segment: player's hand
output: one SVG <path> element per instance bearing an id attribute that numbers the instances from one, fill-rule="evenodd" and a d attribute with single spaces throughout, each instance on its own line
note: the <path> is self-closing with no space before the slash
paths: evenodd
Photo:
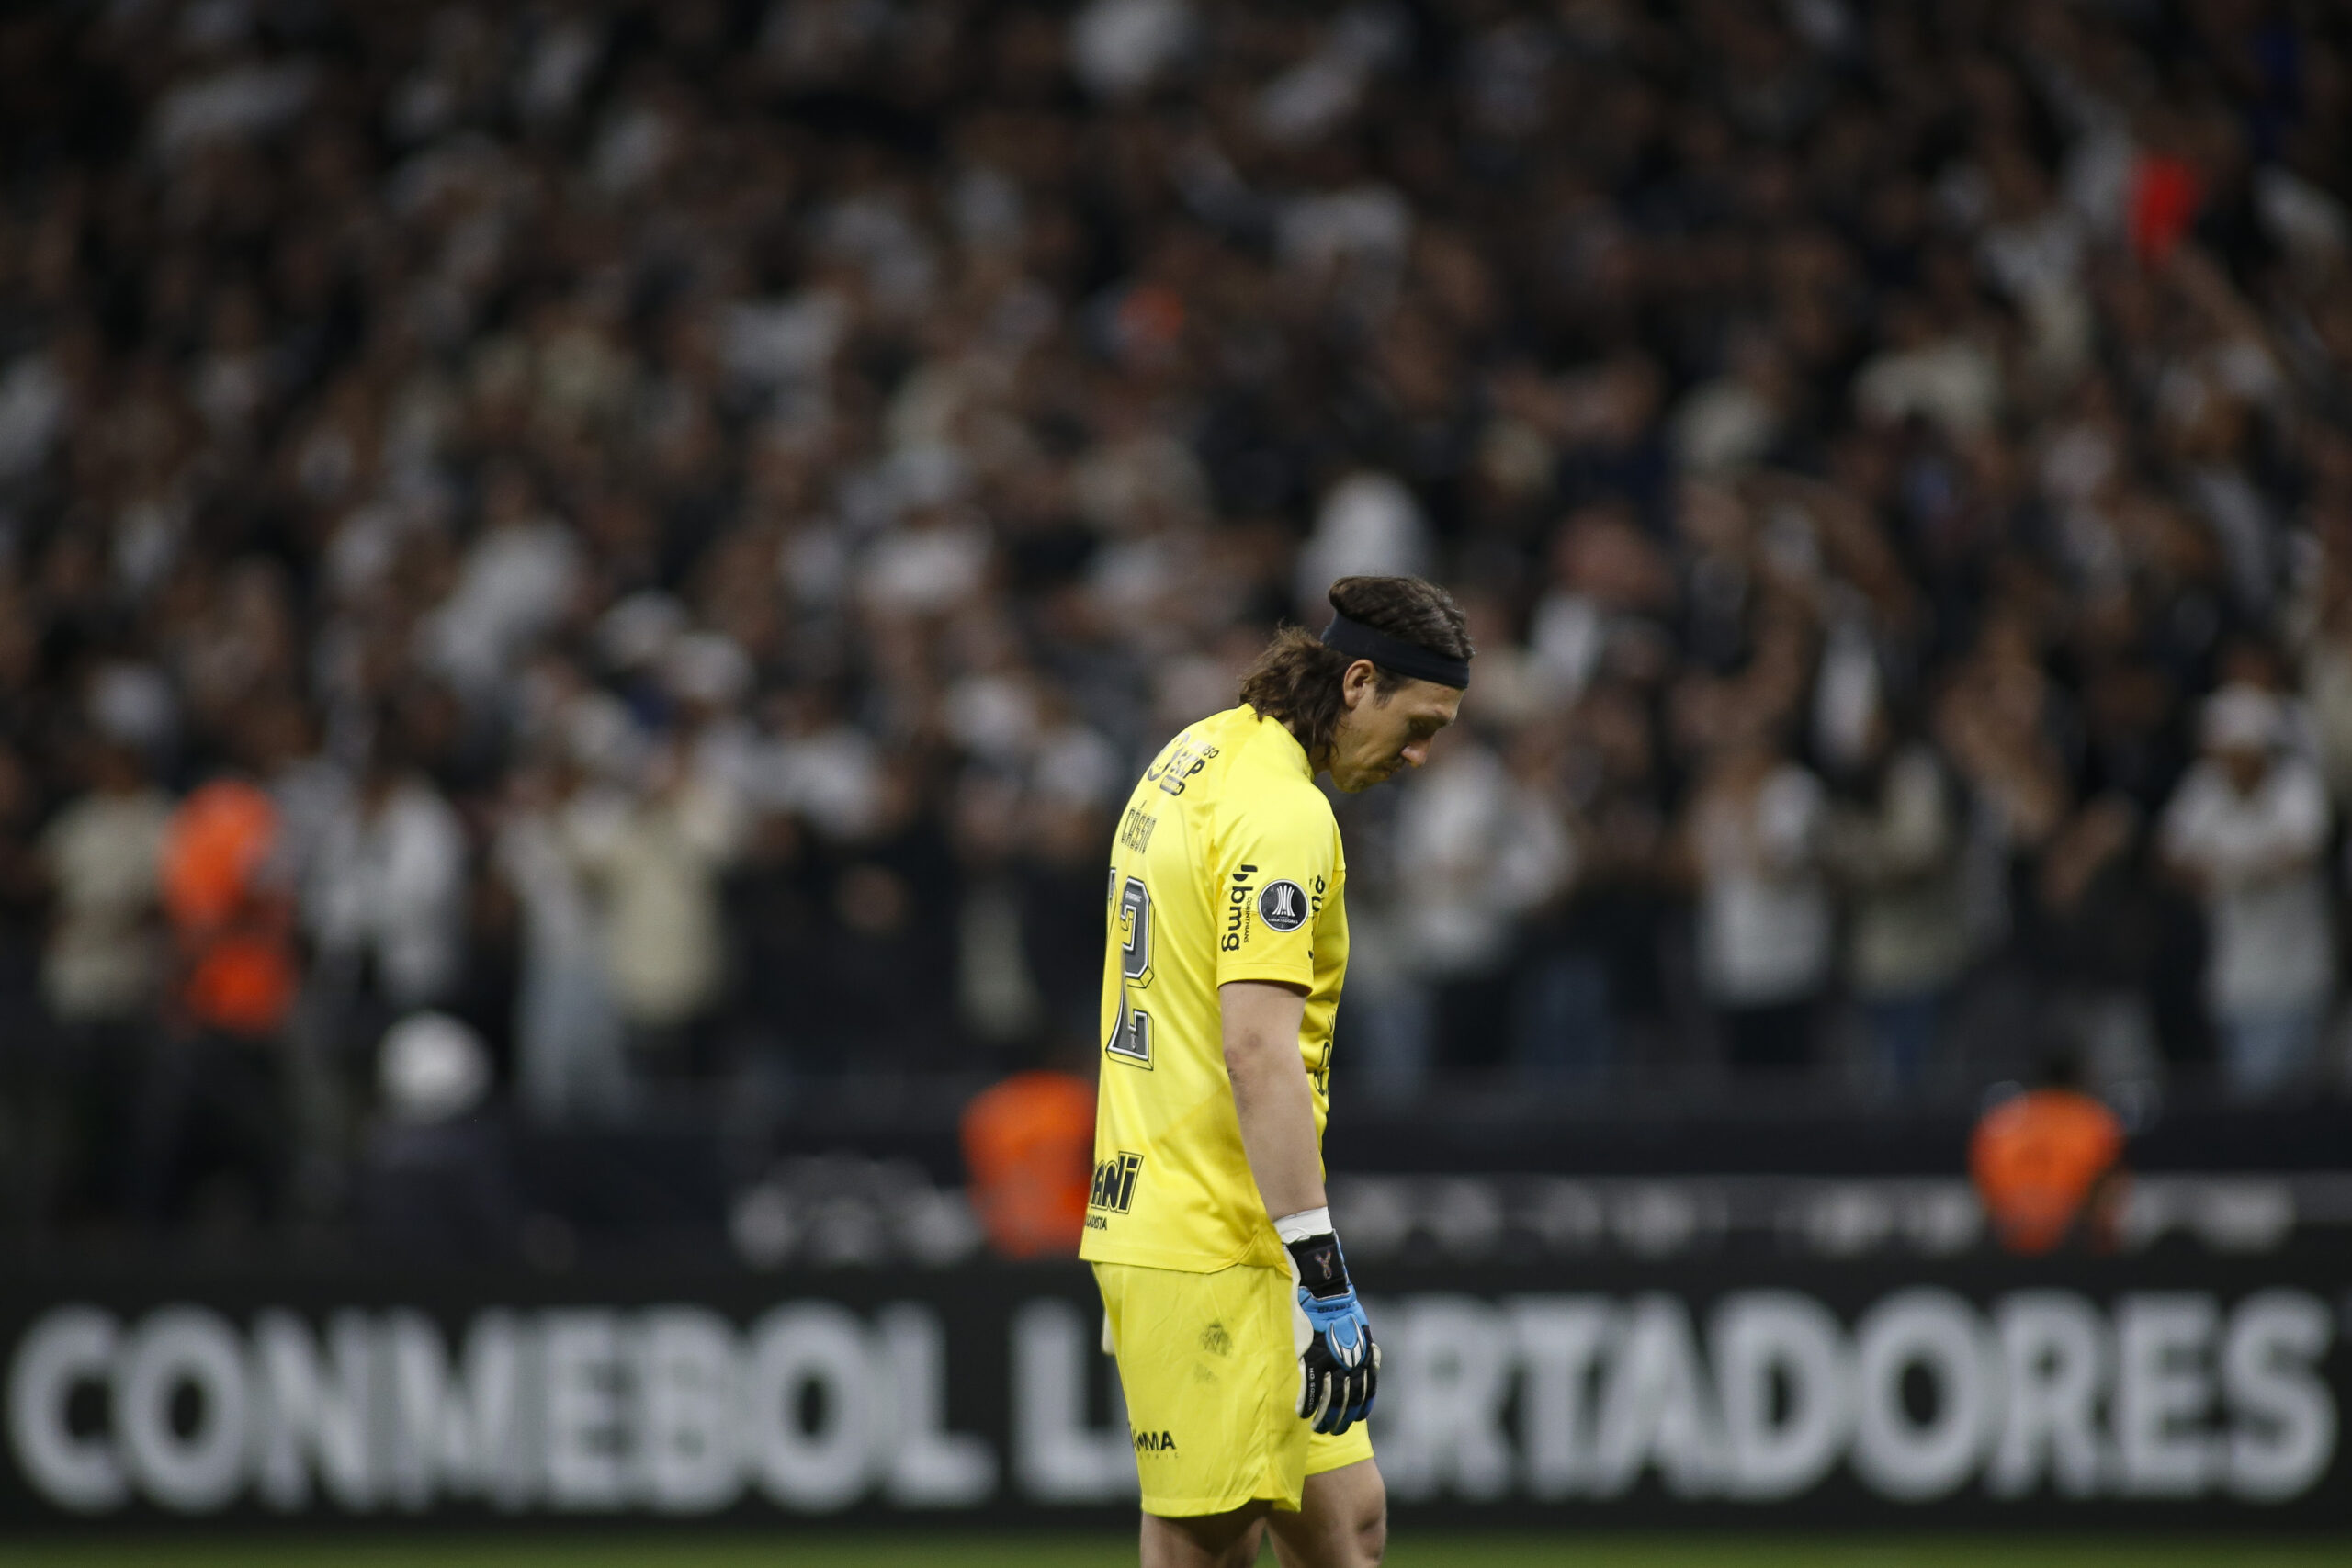
<path id="1" fill-rule="evenodd" d="M 1368 1319 L 1347 1274 L 1336 1235 L 1327 1231 L 1286 1244 L 1292 1261 L 1297 1306 L 1306 1330 L 1305 1348 L 1300 1352 L 1301 1383 L 1297 1412 L 1318 1433 L 1339 1436 L 1370 1416 L 1376 1392 L 1379 1351 L 1372 1337 Z"/>

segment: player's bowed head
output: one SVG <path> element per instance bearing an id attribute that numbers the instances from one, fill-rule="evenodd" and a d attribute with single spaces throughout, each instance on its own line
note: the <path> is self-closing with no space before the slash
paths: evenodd
<path id="1" fill-rule="evenodd" d="M 1328 594 L 1335 616 L 1319 637 L 1300 627 L 1284 626 L 1243 678 L 1241 697 L 1261 715 L 1282 721 L 1300 741 L 1314 770 L 1329 772 L 1342 792 L 1356 793 L 1426 761 L 1432 738 L 1457 716 L 1474 651 L 1463 614 L 1446 590 L 1419 578 L 1352 576 L 1334 581 Z"/>

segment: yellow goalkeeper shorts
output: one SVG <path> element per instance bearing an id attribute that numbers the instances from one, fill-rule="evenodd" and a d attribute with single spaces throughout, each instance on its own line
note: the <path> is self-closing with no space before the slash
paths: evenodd
<path id="1" fill-rule="evenodd" d="M 1292 1285 L 1286 1271 L 1245 1264 L 1205 1274 L 1114 1263 L 1092 1265 L 1105 1303 L 1108 1347 L 1115 1353 L 1140 1480 L 1143 1511 L 1166 1517 L 1227 1513 L 1261 1499 L 1289 1512 L 1300 1508 L 1304 1479 L 1374 1457 L 1368 1427 L 1361 1423 L 1339 1438 L 1317 1434 L 1295 1414 L 1300 1382 Z"/>

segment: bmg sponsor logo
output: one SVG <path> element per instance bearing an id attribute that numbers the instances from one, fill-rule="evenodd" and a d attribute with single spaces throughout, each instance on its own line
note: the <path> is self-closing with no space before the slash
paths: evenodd
<path id="1" fill-rule="evenodd" d="M 1252 911 L 1252 891 L 1250 880 L 1260 869 L 1254 864 L 1245 863 L 1230 875 L 1227 895 L 1227 903 L 1220 945 L 1221 952 L 1238 952 L 1249 939 Z"/>

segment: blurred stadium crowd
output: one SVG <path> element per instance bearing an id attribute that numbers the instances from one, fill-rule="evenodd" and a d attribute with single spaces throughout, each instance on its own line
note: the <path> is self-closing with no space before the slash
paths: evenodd
<path id="1" fill-rule="evenodd" d="M 2352 781 L 2352 27 L 2322 0 L 1238 3 L 1233 0 L 668 0 L 657 6 L 116 0 L 12 8 L 0 37 L 0 990 L 14 1202 L 35 1213 L 171 1215 L 211 1170 L 265 1206 L 318 1199 L 380 1104 L 426 1122 L 484 1093 L 551 1124 L 771 1103 L 797 1082 L 1089 1064 L 1096 1048 L 1102 846 L 1129 781 L 1175 728 L 1231 703 L 1237 674 L 1280 617 L 1321 624 L 1323 586 L 1350 570 L 1425 571 L 1456 588 L 1481 647 L 1465 722 L 1423 776 L 1343 806 L 1356 956 L 1342 1032 L 1356 1094 L 1481 1080 L 1561 1093 L 1962 1095 L 2064 1044 L 2100 1080 L 2260 1096 L 2334 1092 L 2342 833 Z"/>

